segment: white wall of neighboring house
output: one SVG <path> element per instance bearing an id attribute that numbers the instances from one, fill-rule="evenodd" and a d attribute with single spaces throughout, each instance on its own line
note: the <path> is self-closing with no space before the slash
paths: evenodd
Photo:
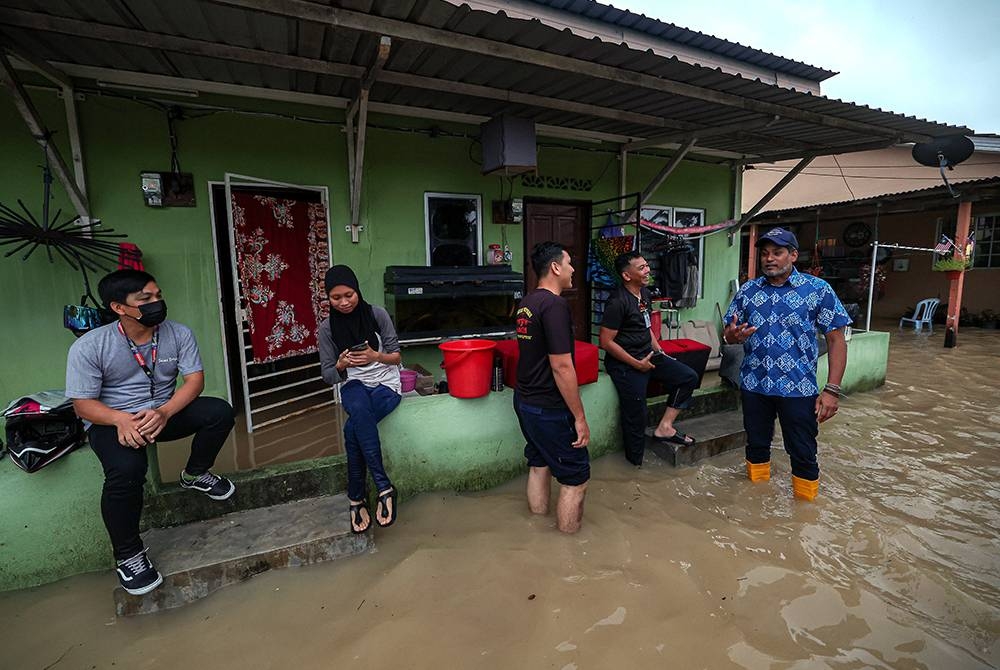
<path id="1" fill-rule="evenodd" d="M 901 145 L 880 150 L 832 156 L 818 157 L 771 201 L 762 211 L 778 210 L 817 204 L 848 201 L 886 194 L 928 188 L 942 184 L 939 170 L 916 163 L 911 156 L 912 145 Z M 970 158 L 947 173 L 950 182 L 1000 176 L 1000 138 L 994 137 L 974 138 L 977 149 Z M 797 160 L 758 165 L 744 173 L 742 207 L 746 212 L 795 165 Z"/>

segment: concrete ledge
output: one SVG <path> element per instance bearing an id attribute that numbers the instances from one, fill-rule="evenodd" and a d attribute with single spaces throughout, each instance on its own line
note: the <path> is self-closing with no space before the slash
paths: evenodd
<path id="1" fill-rule="evenodd" d="M 223 514 L 284 503 L 295 500 L 339 493 L 347 489 L 346 456 L 338 455 L 324 458 L 277 465 L 228 475 L 237 486 L 237 492 L 227 501 L 214 501 L 198 493 L 183 489 L 177 484 L 158 485 L 147 484 L 141 529 L 168 527 L 217 517 Z"/>
<path id="2" fill-rule="evenodd" d="M 676 425 L 683 432 L 697 439 L 695 445 L 687 446 L 665 443 L 652 439 L 652 428 L 647 433 L 647 448 L 673 466 L 691 465 L 697 462 L 728 451 L 745 448 L 746 434 L 743 428 L 742 413 L 738 411 L 731 411 L 680 421 Z"/>
<path id="3" fill-rule="evenodd" d="M 737 409 L 739 402 L 739 391 L 724 384 L 703 389 L 697 389 L 694 393 L 689 407 L 682 412 L 681 417 L 686 420 L 705 415 Z M 666 396 L 648 399 L 647 405 L 648 409 L 647 424 L 654 425 L 658 423 L 666 407 Z"/>
<path id="4" fill-rule="evenodd" d="M 143 596 L 131 596 L 119 587 L 114 593 L 117 614 L 123 616 L 150 613 L 177 607 L 204 597 L 223 587 L 243 581 L 268 570 L 323 562 L 370 551 L 375 546 L 371 532 L 358 535 L 351 533 L 347 511 L 348 505 L 346 494 L 309 499 L 226 515 L 216 519 L 165 529 L 154 529 L 143 535 L 149 556 L 164 577 L 163 585 Z"/>
<path id="5" fill-rule="evenodd" d="M 3 510 L 0 514 L 0 591 L 27 587 L 54 581 L 79 573 L 113 567 L 110 544 L 102 522 L 100 503 L 103 474 L 100 462 L 87 445 L 34 473 L 29 474 L 20 470 L 7 458 L 0 460 L 0 488 L 2 492 Z"/>
<path id="6" fill-rule="evenodd" d="M 461 399 L 440 395 L 404 399 L 399 407 L 379 425 L 384 459 L 389 475 L 404 497 L 435 490 L 482 490 L 505 482 L 527 470 L 523 455 L 524 441 L 513 408 L 513 390 L 507 389 L 475 399 Z M 592 459 L 621 448 L 617 395 L 611 379 L 602 372 L 597 381 L 581 387 L 581 394 L 591 431 L 590 453 Z"/>
<path id="7" fill-rule="evenodd" d="M 884 385 L 887 373 L 890 336 L 888 332 L 871 331 L 869 332 L 855 332 L 848 343 L 848 360 L 844 378 L 841 384 L 843 392 L 848 394 L 868 391 Z M 820 389 L 824 386 L 828 379 L 828 358 L 825 354 L 819 358 L 817 366 L 817 381 Z"/>

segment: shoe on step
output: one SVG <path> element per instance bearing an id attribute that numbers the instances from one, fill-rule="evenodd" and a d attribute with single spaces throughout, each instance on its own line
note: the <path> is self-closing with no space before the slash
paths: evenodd
<path id="1" fill-rule="evenodd" d="M 179 483 L 182 488 L 195 490 L 203 493 L 214 500 L 227 500 L 235 491 L 235 485 L 227 478 L 220 476 L 208 471 L 194 478 L 182 470 L 179 480 Z"/>
<path id="2" fill-rule="evenodd" d="M 145 549 L 129 559 L 118 561 L 116 569 L 122 588 L 131 595 L 143 595 L 157 588 L 163 581 L 162 575 L 156 570 L 147 556 L 147 550 Z"/>

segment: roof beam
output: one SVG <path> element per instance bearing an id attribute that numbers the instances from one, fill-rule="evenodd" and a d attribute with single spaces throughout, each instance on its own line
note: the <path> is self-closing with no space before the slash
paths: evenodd
<path id="1" fill-rule="evenodd" d="M 422 76 L 418 75 L 386 71 L 378 78 L 382 82 L 449 93 L 460 94 L 512 103 L 587 115 L 656 128 L 666 128 L 690 130 L 701 127 L 696 124 L 614 108 L 604 107 L 591 104 L 521 92 Z"/>
<path id="2" fill-rule="evenodd" d="M 367 132 L 367 124 L 370 89 L 384 67 L 391 49 L 391 38 L 382 35 L 374 61 L 369 67 L 361 79 L 359 92 L 348 108 L 346 116 L 346 140 L 349 163 L 350 210 L 350 228 L 352 243 L 359 244 L 361 198 L 364 160 Z"/>
<path id="3" fill-rule="evenodd" d="M 170 95 L 172 90 L 181 90 L 261 100 L 270 100 L 310 105 L 322 108 L 346 109 L 352 103 L 349 98 L 333 96 L 176 77 L 59 62 L 52 63 L 72 77 L 98 80 L 111 87 L 117 84 L 129 87 L 139 86 L 162 90 L 162 95 Z M 369 111 L 403 117 L 431 119 L 477 126 L 490 119 L 486 116 L 378 102 L 369 102 Z M 620 144 L 632 141 L 635 137 L 618 134 L 539 123 L 536 127 L 539 136 L 597 142 Z M 704 155 L 722 158 L 734 158 L 732 153 L 705 149 Z"/>
<path id="4" fill-rule="evenodd" d="M 774 123 L 779 117 L 761 120 L 757 122 L 742 122 L 713 127 L 707 127 L 692 131 L 670 133 L 652 137 L 628 143 L 623 148 L 627 151 L 635 151 L 660 145 L 686 141 L 693 137 L 701 138 L 731 134 L 741 131 L 746 131 L 768 126 Z"/>
<path id="5" fill-rule="evenodd" d="M 826 146 L 822 148 L 814 147 L 808 150 L 810 154 L 816 156 L 835 155 L 881 149 L 905 142 L 904 138 L 898 137 L 894 139 L 847 145 Z M 802 157 L 800 151 L 783 151 L 770 154 L 747 158 L 739 162 L 744 165 L 751 165 L 765 163 L 773 163 Z"/>
<path id="6" fill-rule="evenodd" d="M 89 203 L 87 198 L 70 175 L 68 168 L 29 97 L 18 78 L 5 52 L 0 51 L 0 79 L 10 90 L 16 107 L 32 136 L 45 152 L 52 170 L 65 189 L 70 200 L 79 217 L 86 223 L 90 223 L 89 212 Z M 50 222 L 46 221 L 43 225 L 47 226 Z"/>
<path id="7" fill-rule="evenodd" d="M 57 69 L 45 60 L 12 45 L 0 31 L 0 48 L 28 65 L 34 70 L 60 87 L 65 109 L 75 181 L 81 194 L 86 197 L 87 191 L 82 148 L 74 87 L 71 78 L 63 72 Z"/>
<path id="8" fill-rule="evenodd" d="M 642 191 L 640 196 L 639 205 L 640 209 L 676 168 L 699 139 L 696 137 L 690 137 L 680 148 L 676 153 Z"/>
<path id="9" fill-rule="evenodd" d="M 365 32 L 377 32 L 395 37 L 474 53 L 612 81 L 750 111 L 858 133 L 864 135 L 897 136 L 901 131 L 830 115 L 777 104 L 607 65 L 451 31 L 300 0 L 209 0 L 213 3 L 248 9 Z M 908 141 L 929 141 L 930 136 L 917 133 L 904 133 Z"/>
<path id="10" fill-rule="evenodd" d="M 44 15 L 19 10 L 0 8 L 0 22 L 18 27 L 62 34 L 79 35 L 110 42 L 133 45 L 207 57 L 362 80 L 370 71 L 363 67 L 252 49 L 113 26 Z M 459 94 L 581 114 L 656 128 L 691 130 L 701 128 L 698 124 L 579 102 L 405 73 L 385 71 L 382 65 L 371 74 L 373 80 L 416 88 Z"/>
<path id="11" fill-rule="evenodd" d="M 20 48 L 14 46 L 9 38 L 0 30 L 0 48 L 6 51 L 61 88 L 72 88 L 72 81 L 68 75 L 53 66 L 48 62 L 32 53 L 27 52 Z"/>
<path id="12" fill-rule="evenodd" d="M 760 198 L 756 204 L 741 217 L 739 226 L 744 225 L 775 197 L 804 169 L 815 159 L 816 155 L 808 155 L 803 158 L 769 191 L 764 196 Z"/>
<path id="13" fill-rule="evenodd" d="M 887 216 L 916 213 L 925 213 L 929 215 L 938 211 L 945 211 L 953 207 L 957 201 L 946 192 L 940 195 L 932 197 L 920 196 L 910 199 L 892 195 L 885 196 L 875 202 L 866 199 L 857 203 L 830 204 L 807 208 L 797 208 L 793 210 L 773 210 L 761 213 L 755 222 L 762 225 L 769 223 L 775 225 L 798 225 L 814 223 L 817 218 L 817 208 L 821 222 L 863 219 L 873 217 L 875 208 L 878 207 L 880 221 Z M 960 199 L 975 203 L 986 200 L 995 201 L 1000 200 L 1000 189 L 992 189 L 966 196 L 964 193 Z M 955 186 L 961 187 L 961 182 Z"/>
<path id="14" fill-rule="evenodd" d="M 77 36 L 140 47 L 281 68 L 358 79 L 364 75 L 365 67 L 330 62 L 321 60 L 227 45 L 86 21 L 65 18 L 0 7 L 0 24 L 43 31 Z"/>

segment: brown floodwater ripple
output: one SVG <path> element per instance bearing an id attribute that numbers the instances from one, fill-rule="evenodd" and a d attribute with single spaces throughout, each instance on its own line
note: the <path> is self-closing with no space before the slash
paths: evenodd
<path id="1" fill-rule="evenodd" d="M 820 429 L 821 496 L 812 504 L 793 500 L 787 456 L 776 448 L 771 482 L 751 485 L 745 478 L 742 453 L 729 453 L 692 468 L 674 469 L 653 457 L 638 471 L 616 453 L 595 462 L 582 531 L 568 538 L 555 531 L 553 518 L 529 515 L 523 497 L 524 478 L 486 492 L 428 494 L 402 503 L 398 524 L 376 534 L 377 553 L 322 565 L 266 573 L 178 610 L 126 620 L 113 617 L 111 572 L 85 575 L 37 588 L 0 595 L 0 668 L 175 668 L 179 667 L 244 668 L 622 668 L 923 668 L 932 669 L 997 668 L 1000 664 L 1000 419 L 998 408 L 1000 331 L 962 331 L 958 349 L 944 350 L 940 333 L 930 337 L 892 331 L 889 380 L 882 389 L 845 398 L 839 415 Z"/>

